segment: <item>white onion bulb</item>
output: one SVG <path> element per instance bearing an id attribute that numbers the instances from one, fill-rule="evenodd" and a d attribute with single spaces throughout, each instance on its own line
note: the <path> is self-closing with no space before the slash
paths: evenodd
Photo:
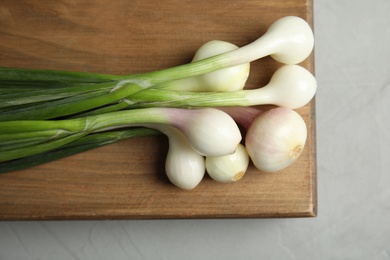
<path id="1" fill-rule="evenodd" d="M 196 77 L 199 82 L 199 87 L 196 91 L 224 91 L 222 92 L 242 90 L 244 87 L 249 75 L 250 69 L 250 63 L 245 63 L 240 65 L 219 70 L 201 75 Z M 239 48 L 239 47 L 231 43 L 224 41 L 217 40 L 213 40 L 202 45 L 196 52 L 192 61 L 193 62 L 214 56 L 223 53 L 234 50 Z"/>
<path id="2" fill-rule="evenodd" d="M 229 92 L 243 89 L 249 76 L 250 68 L 250 63 L 244 63 L 239 65 L 230 67 L 191 77 L 183 78 L 162 83 L 158 88 L 162 88 L 168 90 L 194 92 Z M 195 62 L 227 52 L 238 49 L 239 47 L 229 42 L 217 40 L 212 40 L 202 45 L 196 52 L 191 62 Z"/>
<path id="3" fill-rule="evenodd" d="M 206 170 L 210 177 L 216 181 L 225 183 L 234 182 L 240 180 L 244 175 L 248 167 L 249 163 L 249 156 L 245 148 L 242 144 L 239 144 L 236 150 L 233 154 L 225 155 L 227 156 L 206 157 Z"/>
<path id="4" fill-rule="evenodd" d="M 303 67 L 298 65 L 283 65 L 275 71 L 269 83 L 265 86 L 261 88 L 247 91 L 247 98 L 250 105 L 256 105 L 271 104 L 286 107 L 292 109 L 296 109 L 302 107 L 311 101 L 315 94 L 317 89 L 317 82 L 312 73 Z"/>
<path id="5" fill-rule="evenodd" d="M 260 39 L 261 44 L 264 44 L 264 48 L 268 48 L 272 54 L 269 55 L 277 61 L 286 64 L 298 64 L 307 58 L 313 50 L 314 42 L 314 37 L 313 32 L 308 23 L 301 18 L 293 16 L 287 16 L 281 18 L 273 23 L 268 29 L 267 31 Z"/>
<path id="6" fill-rule="evenodd" d="M 247 132 L 245 142 L 245 146 L 252 161 L 259 170 L 266 172 L 274 172 L 285 168 L 292 164 L 301 154 L 304 148 L 307 136 L 307 130 L 306 125 L 302 117 L 296 111 L 286 108 L 278 107 L 260 114 L 253 122 Z"/>
<path id="7" fill-rule="evenodd" d="M 173 127 L 165 125 L 150 125 L 149 127 L 157 129 L 166 135 L 169 141 L 169 147 L 165 163 L 165 169 L 168 179 L 176 186 L 182 189 L 187 190 L 194 189 L 201 181 L 205 173 L 205 161 L 204 157 L 195 151 L 182 133 L 177 129 Z"/>
<path id="8" fill-rule="evenodd" d="M 199 153 L 206 156 L 221 156 L 233 153 L 242 139 L 241 133 L 235 121 L 226 113 L 214 108 L 203 108 L 205 109 L 181 110 L 170 119 L 173 125 L 182 131 L 195 150 Z"/>

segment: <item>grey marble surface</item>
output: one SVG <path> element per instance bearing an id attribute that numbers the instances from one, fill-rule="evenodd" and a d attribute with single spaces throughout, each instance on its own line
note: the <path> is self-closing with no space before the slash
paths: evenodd
<path id="1" fill-rule="evenodd" d="M 316 43 L 316 74 L 319 85 L 317 97 L 318 189 L 319 210 L 317 218 L 301 219 L 194 220 L 108 221 L 0 222 L 0 260 L 37 259 L 192 259 L 373 259 L 390 259 L 390 159 L 390 118 L 388 114 L 390 99 L 390 0 L 342 0 L 338 1 L 314 0 L 314 8 Z"/>

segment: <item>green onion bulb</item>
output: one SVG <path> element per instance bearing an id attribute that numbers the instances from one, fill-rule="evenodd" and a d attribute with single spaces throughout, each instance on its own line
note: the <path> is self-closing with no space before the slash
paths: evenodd
<path id="1" fill-rule="evenodd" d="M 194 148 L 199 153 L 206 156 L 220 156 L 233 153 L 236 149 L 242 138 L 241 133 L 236 123 L 229 115 L 222 111 L 214 108 L 190 109 L 173 109 L 165 108 L 165 110 L 171 112 L 166 114 L 171 118 L 169 120 L 171 124 L 181 130 Z"/>
<path id="2" fill-rule="evenodd" d="M 231 154 L 224 156 L 216 156 L 212 157 L 210 156 L 206 157 L 206 170 L 210 177 L 216 181 L 225 183 L 234 182 L 240 180 L 244 175 L 248 167 L 249 163 L 249 156 L 245 148 L 242 144 L 239 144 L 235 152 Z"/>
<path id="3" fill-rule="evenodd" d="M 161 88 L 167 90 L 197 92 L 206 92 L 219 91 L 224 92 L 242 90 L 249 76 L 250 68 L 250 63 L 245 63 L 240 65 L 218 70 L 200 75 L 166 82 L 153 87 L 156 88 Z M 229 42 L 218 40 L 212 40 L 202 45 L 196 52 L 193 58 L 192 63 L 201 60 L 226 52 L 238 49 L 239 47 Z"/>
<path id="4" fill-rule="evenodd" d="M 223 69 L 208 73 L 198 76 L 199 81 L 201 85 L 198 91 L 222 91 L 224 92 L 241 90 L 243 89 L 248 78 L 250 70 L 250 63 L 244 63 L 236 66 Z M 213 40 L 202 45 L 195 54 L 192 62 L 200 60 L 211 57 L 218 54 L 233 50 L 240 48 L 239 47 L 231 43 L 224 41 L 217 40 Z"/>
<path id="5" fill-rule="evenodd" d="M 204 157 L 195 151 L 182 133 L 176 128 L 164 125 L 152 125 L 149 127 L 159 130 L 167 136 L 169 141 L 169 147 L 165 163 L 165 171 L 169 180 L 176 186 L 182 189 L 187 190 L 194 189 L 201 181 L 205 173 L 205 161 Z"/>
<path id="6" fill-rule="evenodd" d="M 281 170 L 289 166 L 299 158 L 304 148 L 307 136 L 307 130 L 306 125 L 303 119 L 296 111 L 286 108 L 278 107 L 259 114 L 252 123 L 246 133 L 245 145 L 249 155 L 254 165 L 260 170 L 266 172 L 273 172 Z"/>

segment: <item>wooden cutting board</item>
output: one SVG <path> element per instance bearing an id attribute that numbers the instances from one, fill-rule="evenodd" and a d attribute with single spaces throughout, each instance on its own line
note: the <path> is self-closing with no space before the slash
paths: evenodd
<path id="1" fill-rule="evenodd" d="M 0 175 L 0 220 L 89 219 L 149 219 L 172 218 L 249 218 L 272 217 L 312 217 L 316 215 L 316 157 L 315 106 L 314 101 L 297 111 L 305 118 L 309 132 L 309 136 L 303 155 L 290 167 L 277 173 L 261 173 L 251 165 L 243 179 L 233 184 L 220 184 L 206 176 L 198 187 L 190 191 L 183 191 L 170 184 L 164 172 L 164 162 L 167 149 L 167 140 L 163 137 L 145 137 L 128 140 L 26 170 Z M 93 1 L 79 0 L 40 1 L 36 0 L 3 0 L 0 4 L 0 67 L 21 67 L 96 72 L 116 74 L 129 74 L 161 69 L 190 62 L 195 51 L 205 42 L 216 39 L 228 41 L 240 46 L 251 42 L 263 34 L 271 23 L 284 16 L 293 15 L 302 17 L 312 25 L 312 0 L 275 0 L 193 1 L 171 0 L 161 1 L 97 0 Z M 265 58 L 252 63 L 247 88 L 254 88 L 267 85 L 272 73 L 281 65 L 269 58 Z M 313 55 L 301 64 L 313 72 Z"/>

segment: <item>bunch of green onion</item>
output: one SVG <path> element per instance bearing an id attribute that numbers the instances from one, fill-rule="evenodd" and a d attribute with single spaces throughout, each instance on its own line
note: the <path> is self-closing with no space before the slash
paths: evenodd
<path id="1" fill-rule="evenodd" d="M 316 82 L 311 73 L 297 64 L 306 59 L 312 51 L 314 42 L 313 34 L 309 25 L 301 18 L 290 16 L 279 19 L 271 25 L 266 33 L 254 42 L 239 48 L 229 43 L 218 41 L 211 41 L 200 48 L 191 63 L 158 71 L 128 75 L 114 75 L 79 72 L 9 68 L 0 68 L 0 174 L 29 167 L 50 161 L 129 138 L 163 133 L 168 136 L 170 147 L 166 165 L 167 175 L 176 186 L 185 189 L 192 189 L 201 181 L 207 165 L 207 170 L 214 179 L 226 182 L 239 179 L 245 171 L 248 164 L 248 156 L 241 146 L 241 133 L 231 114 L 216 107 L 244 107 L 257 105 L 270 104 L 292 110 L 306 105 L 315 96 Z M 249 63 L 269 55 L 283 64 L 275 73 L 268 85 L 255 90 L 244 90 L 245 82 L 249 74 Z M 222 171 L 213 176 L 213 164 L 231 161 L 238 150 L 244 155 L 239 156 L 244 162 L 239 175 L 235 173 L 230 177 Z M 188 172 L 183 176 L 188 161 L 197 162 L 193 172 Z"/>

